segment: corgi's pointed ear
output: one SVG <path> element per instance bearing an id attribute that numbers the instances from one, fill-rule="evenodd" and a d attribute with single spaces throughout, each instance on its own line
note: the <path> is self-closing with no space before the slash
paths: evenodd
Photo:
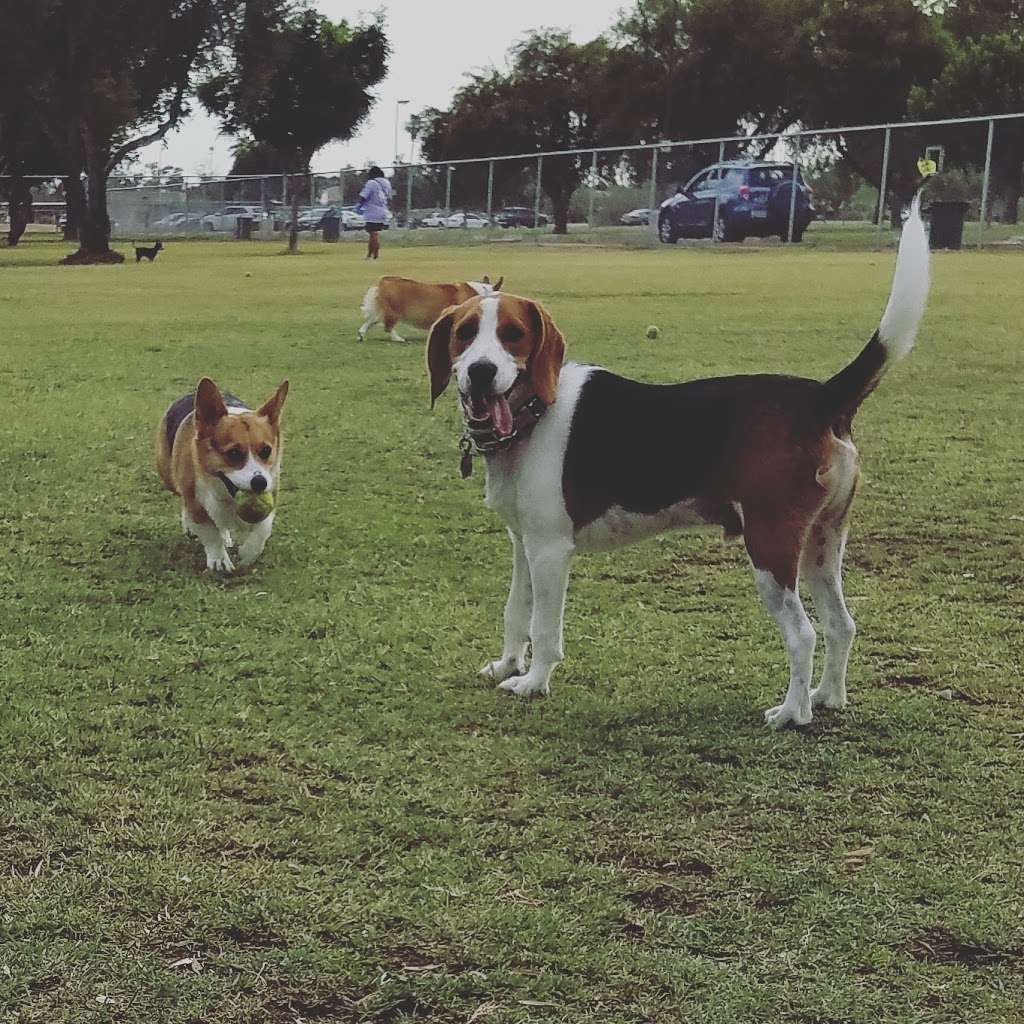
<path id="1" fill-rule="evenodd" d="M 500 276 L 496 283 L 494 284 L 493 289 L 494 292 L 500 291 L 503 283 L 503 276 Z"/>
<path id="2" fill-rule="evenodd" d="M 208 436 L 227 413 L 227 409 L 217 385 L 209 377 L 203 377 L 198 384 L 195 397 L 195 422 L 198 437 Z"/>
<path id="3" fill-rule="evenodd" d="M 450 347 L 455 307 L 451 306 L 442 312 L 441 317 L 431 326 L 427 341 L 426 359 L 431 388 L 431 408 L 435 404 L 438 397 L 443 393 L 449 382 L 452 370 Z"/>
<path id="4" fill-rule="evenodd" d="M 563 336 L 544 307 L 538 303 L 529 300 L 529 313 L 535 333 L 534 347 L 529 357 L 527 366 L 536 394 L 549 406 L 555 402 L 558 381 L 565 354 L 565 344 Z"/>
<path id="5" fill-rule="evenodd" d="M 289 382 L 286 378 L 278 387 L 273 396 L 269 399 L 257 410 L 257 414 L 265 417 L 276 427 L 280 421 L 281 411 L 289 390 Z"/>
<path id="6" fill-rule="evenodd" d="M 490 284 L 490 280 L 489 275 L 484 275 L 481 280 L 481 283 L 486 284 Z"/>

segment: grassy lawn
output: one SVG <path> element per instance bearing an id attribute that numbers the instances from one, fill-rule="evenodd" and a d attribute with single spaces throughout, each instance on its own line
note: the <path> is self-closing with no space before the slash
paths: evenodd
<path id="1" fill-rule="evenodd" d="M 4 404 L 0 565 L 0 1019 L 22 1023 L 362 1021 L 911 1024 L 1019 1022 L 1024 999 L 1024 712 L 1024 507 L 1021 502 L 1022 256 L 1014 251 L 936 256 L 933 295 L 916 351 L 864 406 L 856 425 L 864 466 L 848 556 L 847 589 L 859 632 L 850 669 L 851 707 L 796 732 L 766 733 L 760 713 L 785 691 L 785 652 L 756 598 L 742 549 L 710 532 L 680 534 L 576 562 L 567 615 L 566 654 L 548 701 L 511 701 L 474 677 L 498 650 L 509 566 L 508 539 L 481 501 L 482 473 L 458 479 L 458 411 L 448 395 L 431 414 L 419 332 L 403 347 L 377 335 L 357 346 L 358 302 L 377 272 L 441 280 L 505 274 L 508 290 L 543 299 L 568 338 L 571 354 L 650 381 L 765 369 L 825 376 L 849 360 L 876 326 L 889 286 L 893 254 L 776 248 L 394 247 L 385 235 L 384 259 L 371 268 L 357 246 L 305 243 L 301 257 L 281 258 L 279 244 L 170 243 L 154 265 L 67 269 L 53 265 L 67 247 L 39 239 L 0 254 L 0 382 Z M 276 532 L 253 573 L 212 578 L 150 465 L 150 435 L 165 406 L 206 373 L 253 402 L 290 377 L 284 483 Z"/>

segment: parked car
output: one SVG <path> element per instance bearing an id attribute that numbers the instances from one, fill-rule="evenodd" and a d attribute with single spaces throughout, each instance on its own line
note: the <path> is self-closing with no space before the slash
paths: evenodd
<path id="1" fill-rule="evenodd" d="M 150 227 L 169 232 L 181 232 L 200 227 L 203 219 L 202 214 L 175 212 L 164 216 L 152 223 Z"/>
<path id="2" fill-rule="evenodd" d="M 658 217 L 659 239 L 669 245 L 681 237 L 711 237 L 718 241 L 738 242 L 749 236 L 765 237 L 776 235 L 789 242 L 789 220 L 793 182 L 793 165 L 784 163 L 744 161 L 725 161 L 704 169 L 677 190 L 676 194 L 662 203 Z M 798 170 L 792 241 L 799 242 L 815 213 L 811 200 L 811 192 Z"/>
<path id="3" fill-rule="evenodd" d="M 321 230 L 325 218 L 331 216 L 340 218 L 339 211 L 332 206 L 311 207 L 300 214 L 297 219 L 298 230 Z"/>
<path id="4" fill-rule="evenodd" d="M 545 214 L 536 214 L 535 222 L 535 211 L 528 207 L 506 207 L 498 211 L 494 218 L 495 222 L 503 228 L 545 226 L 549 223 L 548 218 Z"/>
<path id="5" fill-rule="evenodd" d="M 417 220 L 417 225 L 424 227 L 446 227 L 447 218 L 443 210 L 437 209 L 432 212 L 422 217 Z"/>
<path id="6" fill-rule="evenodd" d="M 620 223 L 624 225 L 647 225 L 651 223 L 659 211 L 645 208 L 639 208 L 630 211 L 624 214 L 620 218 Z"/>
<path id="7" fill-rule="evenodd" d="M 460 228 L 475 229 L 490 227 L 490 221 L 484 213 L 469 211 L 459 211 L 450 215 L 445 221 L 445 226 L 449 228 Z"/>
<path id="8" fill-rule="evenodd" d="M 222 210 L 202 217 L 201 222 L 204 229 L 210 231 L 235 231 L 238 217 L 249 217 L 257 224 L 263 220 L 266 214 L 262 207 L 257 205 L 228 205 Z"/>

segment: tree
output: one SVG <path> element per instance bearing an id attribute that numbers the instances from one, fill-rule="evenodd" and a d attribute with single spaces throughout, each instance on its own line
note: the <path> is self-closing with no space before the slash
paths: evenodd
<path id="1" fill-rule="evenodd" d="M 962 0 L 943 11 L 939 19 L 946 35 L 949 56 L 939 75 L 931 82 L 914 90 L 911 97 L 911 110 L 919 117 L 955 117 L 1018 112 L 1024 109 L 1024 2 L 1020 0 Z M 997 122 L 992 153 L 992 191 L 1003 200 L 1002 221 L 1017 224 L 1024 162 L 1024 119 Z M 977 129 L 956 134 L 967 134 L 955 154 L 958 163 L 980 168 L 981 149 Z"/>
<path id="2" fill-rule="evenodd" d="M 54 143 L 64 151 L 68 170 L 85 169 L 86 187 L 81 217 L 79 250 L 63 262 L 120 262 L 123 257 L 109 249 L 110 223 L 107 211 L 107 180 L 111 172 L 138 149 L 161 138 L 184 117 L 193 74 L 216 53 L 242 0 L 5 0 L 0 10 L 0 36 L 12 32 L 34 55 L 33 67 L 16 86 L 37 110 Z"/>
<path id="3" fill-rule="evenodd" d="M 385 77 L 388 45 L 380 19 L 358 27 L 341 20 L 337 24 L 309 9 L 281 18 L 273 8 L 268 12 L 261 3 L 252 3 L 246 11 L 245 29 L 238 37 L 232 66 L 207 80 L 199 89 L 199 98 L 206 108 L 220 118 L 225 132 L 267 146 L 294 162 L 292 168 L 308 178 L 313 155 L 328 142 L 351 138 L 375 102 L 370 90 Z M 297 246 L 295 206 L 298 192 L 293 193 L 291 251 Z"/>
<path id="4" fill-rule="evenodd" d="M 496 70 L 472 77 L 470 83 L 457 92 L 448 111 L 428 111 L 429 122 L 424 135 L 423 150 L 429 159 L 436 160 L 593 147 L 603 142 L 601 104 L 608 49 L 604 39 L 576 45 L 561 31 L 535 32 L 511 50 L 511 69 L 507 74 Z M 590 155 L 544 157 L 540 186 L 553 205 L 555 233 L 566 233 L 570 198 L 590 167 Z M 516 162 L 495 162 L 495 186 L 499 191 L 509 189 L 515 180 L 534 170 Z M 479 165 L 473 169 L 460 167 L 457 177 L 462 188 L 472 175 L 486 176 L 487 167 Z"/>

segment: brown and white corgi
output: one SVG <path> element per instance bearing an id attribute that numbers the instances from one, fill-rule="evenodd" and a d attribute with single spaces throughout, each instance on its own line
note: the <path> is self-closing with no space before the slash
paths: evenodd
<path id="1" fill-rule="evenodd" d="M 276 496 L 280 481 L 283 440 L 280 428 L 281 411 L 290 386 L 285 379 L 270 398 L 254 412 L 228 392 L 222 393 L 210 378 L 201 378 L 194 394 L 185 395 L 170 406 L 161 420 L 155 440 L 156 468 L 166 488 L 180 497 L 182 502 L 181 520 L 185 534 L 197 537 L 204 546 L 208 569 L 227 573 L 236 568 L 227 550 L 233 545 L 233 530 L 244 534 L 237 552 L 240 566 L 250 566 L 261 553 L 272 532 L 274 510 L 253 525 L 242 519 L 236 498 L 241 494 Z"/>
<path id="2" fill-rule="evenodd" d="M 492 285 L 486 274 L 480 282 L 465 282 L 450 284 L 427 283 L 405 278 L 387 276 L 380 278 L 377 284 L 368 289 L 361 306 L 365 321 L 357 332 L 358 341 L 364 341 L 369 328 L 381 322 L 393 341 L 405 341 L 395 330 L 397 323 L 402 322 L 427 331 L 446 309 L 477 296 L 484 297 L 500 291 L 503 277 Z"/>

